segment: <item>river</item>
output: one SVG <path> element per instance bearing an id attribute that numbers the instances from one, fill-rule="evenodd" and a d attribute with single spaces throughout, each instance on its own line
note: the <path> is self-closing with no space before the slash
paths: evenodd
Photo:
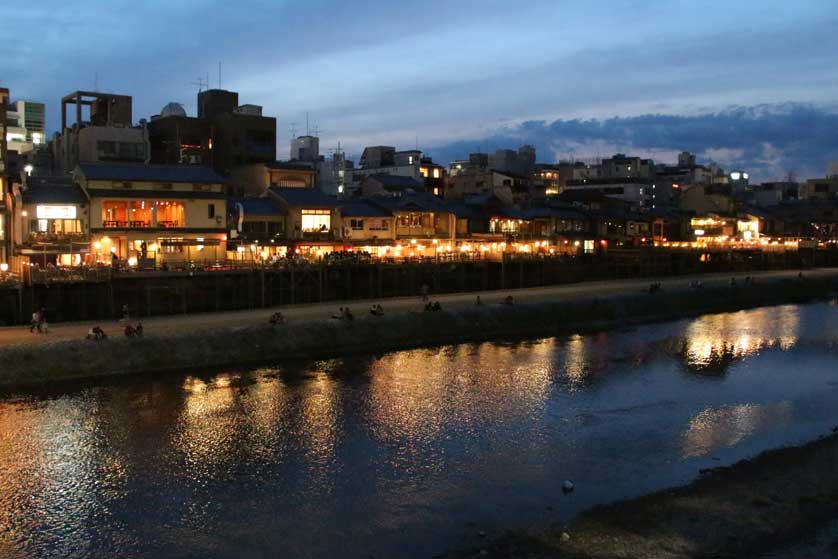
<path id="1" fill-rule="evenodd" d="M 838 306 L 825 303 L 757 309 L 593 334 L 532 340 L 458 345 L 303 363 L 294 362 L 250 371 L 203 372 L 67 383 L 0 394 L 0 556 L 5 558 L 130 557 L 329 557 L 358 558 L 431 557 L 452 548 L 472 547 L 506 529 L 561 521 L 592 505 L 694 480 L 700 469 L 730 463 L 768 448 L 809 440 L 838 424 Z M 561 483 L 572 479 L 577 490 L 564 496 Z"/>

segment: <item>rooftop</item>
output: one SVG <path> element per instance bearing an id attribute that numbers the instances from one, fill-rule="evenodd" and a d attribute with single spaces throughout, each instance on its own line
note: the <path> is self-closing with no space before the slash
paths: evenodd
<path id="1" fill-rule="evenodd" d="M 87 180 L 104 180 L 175 183 L 224 184 L 226 180 L 209 168 L 200 166 L 182 165 L 138 164 L 79 163 L 78 169 Z"/>
<path id="2" fill-rule="evenodd" d="M 271 187 L 269 192 L 291 206 L 299 206 L 327 208 L 337 207 L 339 204 L 337 197 L 327 195 L 318 189 L 312 188 L 293 188 Z"/>

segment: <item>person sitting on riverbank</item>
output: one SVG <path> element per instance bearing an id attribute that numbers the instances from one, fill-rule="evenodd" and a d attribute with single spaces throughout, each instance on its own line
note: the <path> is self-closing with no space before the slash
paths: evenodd
<path id="1" fill-rule="evenodd" d="M 379 304 L 373 304 L 371 308 L 370 309 L 370 313 L 374 316 L 379 316 L 379 317 L 384 315 L 384 311 L 382 306 Z"/>
<path id="2" fill-rule="evenodd" d="M 737 282 L 735 277 L 731 277 L 729 281 L 729 287 L 733 288 L 737 287 Z"/>
<path id="3" fill-rule="evenodd" d="M 93 326 L 88 332 L 85 339 L 99 341 L 103 340 L 107 338 L 107 336 L 103 330 L 98 326 Z"/>
<path id="4" fill-rule="evenodd" d="M 285 320 L 284 316 L 281 312 L 277 311 L 270 316 L 269 323 L 273 325 L 284 324 L 285 324 Z"/>
<path id="5" fill-rule="evenodd" d="M 40 332 L 42 327 L 42 316 L 40 310 L 36 310 L 36 311 L 32 313 L 30 327 L 30 333 L 34 333 L 36 329 Z"/>
<path id="6" fill-rule="evenodd" d="M 653 294 L 662 291 L 661 284 L 660 282 L 655 282 L 651 283 L 648 290 L 649 294 Z"/>
<path id="7" fill-rule="evenodd" d="M 353 321 L 354 320 L 354 316 L 350 309 L 347 307 L 343 309 L 343 320 L 349 321 Z"/>
<path id="8" fill-rule="evenodd" d="M 428 302 L 425 307 L 425 311 L 431 312 L 440 311 L 442 310 L 440 304 L 437 300 L 433 302 Z"/>
<path id="9" fill-rule="evenodd" d="M 511 295 L 509 295 L 505 297 L 501 303 L 501 304 L 510 306 L 514 305 L 514 297 Z"/>
<path id="10" fill-rule="evenodd" d="M 127 324 L 124 329 L 124 335 L 127 337 L 142 337 L 143 331 L 143 327 L 141 323 L 139 323 L 135 326 L 131 325 L 132 324 Z"/>
<path id="11" fill-rule="evenodd" d="M 483 303 L 480 296 L 478 294 L 476 297 L 475 306 L 483 306 Z"/>
<path id="12" fill-rule="evenodd" d="M 699 280 L 692 280 L 688 286 L 692 289 L 699 289 L 703 288 L 703 283 Z"/>
<path id="13" fill-rule="evenodd" d="M 333 319 L 342 320 L 344 317 L 345 311 L 344 307 L 339 307 L 339 308 L 338 312 L 332 315 L 331 318 Z"/>

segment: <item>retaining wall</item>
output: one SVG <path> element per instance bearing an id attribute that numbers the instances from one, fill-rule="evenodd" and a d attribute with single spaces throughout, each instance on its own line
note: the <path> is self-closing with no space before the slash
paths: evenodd
<path id="1" fill-rule="evenodd" d="M 318 358 L 502 338 L 543 336 L 655 320 L 664 320 L 753 307 L 812 301 L 833 295 L 838 277 L 824 279 L 790 280 L 761 280 L 753 286 L 733 288 L 705 288 L 700 291 L 674 290 L 651 294 L 640 293 L 603 298 L 581 297 L 573 300 L 510 306 L 494 305 L 379 317 L 361 316 L 351 323 L 333 320 L 300 321 L 278 326 L 258 325 L 250 327 L 192 331 L 165 338 L 148 335 L 142 339 L 112 338 L 99 342 L 84 340 L 64 341 L 38 346 L 14 346 L 0 349 L 0 385 L 22 385 L 63 379 L 170 371 L 216 370 L 274 363 L 287 359 Z"/>

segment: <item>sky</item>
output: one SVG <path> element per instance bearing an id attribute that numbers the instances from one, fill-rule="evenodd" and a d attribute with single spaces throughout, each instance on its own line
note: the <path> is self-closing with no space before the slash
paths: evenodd
<path id="1" fill-rule="evenodd" d="M 46 102 L 49 130 L 59 128 L 61 96 L 79 88 L 133 95 L 135 121 L 158 113 L 167 102 L 177 101 L 195 116 L 199 75 L 215 86 L 239 92 L 240 103 L 262 104 L 266 115 L 277 116 L 278 158 L 287 157 L 294 122 L 297 135 L 317 127 L 324 153 L 340 144 L 356 158 L 365 145 L 394 145 L 400 149 L 420 148 L 442 163 L 478 152 L 533 143 L 542 162 L 633 153 L 668 163 L 684 148 L 697 153 L 699 159 L 749 171 L 759 180 L 823 176 L 829 159 L 838 159 L 838 4 L 835 0 L 525 0 L 518 2 L 487 0 L 311 0 L 209 1 L 50 0 L 18 4 L 4 11 L 4 55 L 0 60 L 0 85 L 10 88 L 12 98 Z"/>

